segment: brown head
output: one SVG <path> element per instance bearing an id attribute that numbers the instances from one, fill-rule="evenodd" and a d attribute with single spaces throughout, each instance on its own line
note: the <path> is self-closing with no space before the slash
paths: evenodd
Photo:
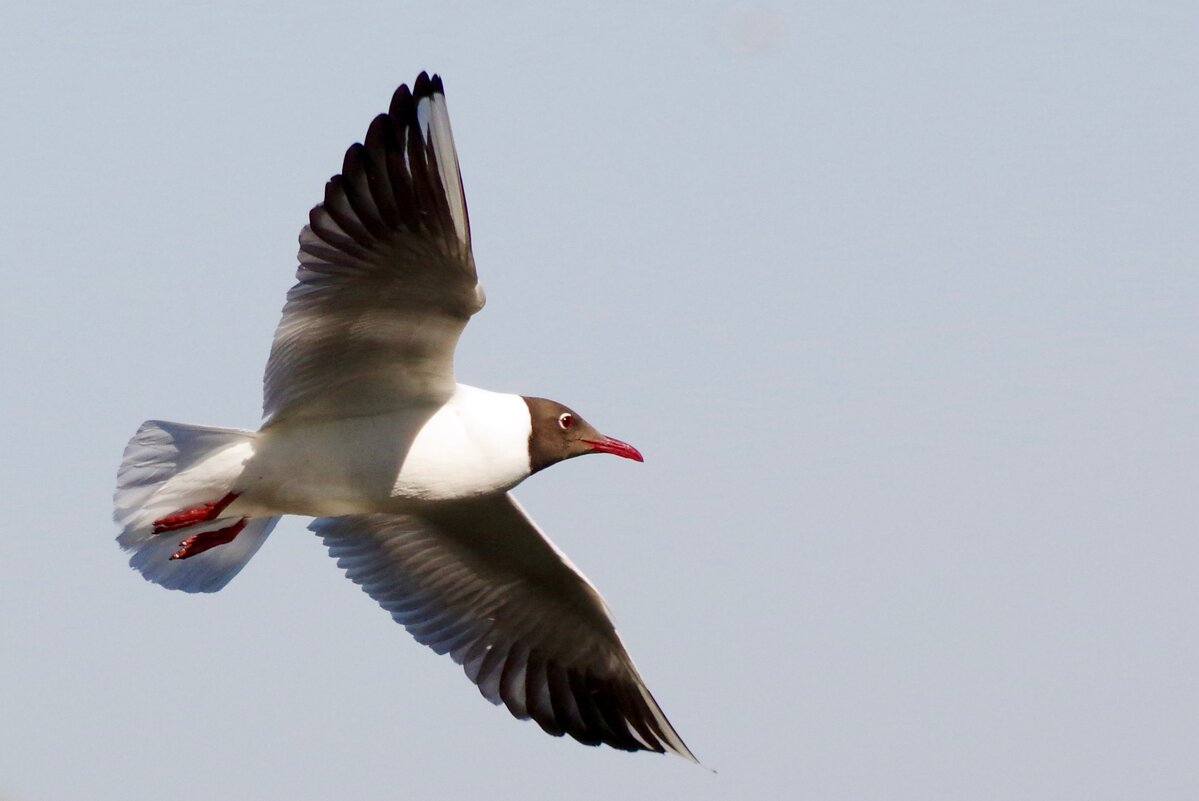
<path id="1" fill-rule="evenodd" d="M 529 409 L 532 426 L 529 442 L 530 464 L 534 473 L 560 461 L 589 453 L 609 453 L 640 462 L 644 461 L 638 450 L 625 442 L 603 435 L 572 410 L 557 402 L 541 398 L 523 397 Z"/>

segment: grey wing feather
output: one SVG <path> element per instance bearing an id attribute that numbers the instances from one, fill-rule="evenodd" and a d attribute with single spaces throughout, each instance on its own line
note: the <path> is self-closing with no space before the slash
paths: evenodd
<path id="1" fill-rule="evenodd" d="M 546 732 L 558 736 L 566 734 L 587 745 L 606 744 L 622 750 L 668 751 L 696 761 L 650 693 L 619 638 L 602 598 L 591 584 L 541 532 L 509 494 L 428 506 L 406 515 L 359 515 L 317 519 L 312 525 L 346 573 L 424 645 L 457 661 L 488 700 L 505 705 L 517 719 L 534 719 Z"/>
<path id="2" fill-rule="evenodd" d="M 395 93 L 388 113 L 374 118 L 363 143 L 348 148 L 341 173 L 328 181 L 323 202 L 311 211 L 309 223 L 301 232 L 297 282 L 289 292 L 264 377 L 264 414 L 272 420 L 372 414 L 401 406 L 442 402 L 453 392 L 453 353 L 464 325 L 484 305 L 471 251 L 469 221 L 441 81 L 422 73 L 411 92 L 403 85 Z"/>

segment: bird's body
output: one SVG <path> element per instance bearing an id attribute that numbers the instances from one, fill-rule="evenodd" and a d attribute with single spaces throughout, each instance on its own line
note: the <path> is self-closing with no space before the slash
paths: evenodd
<path id="1" fill-rule="evenodd" d="M 458 336 L 485 299 L 475 273 L 465 201 L 440 79 L 421 74 L 411 91 L 401 85 L 388 113 L 374 119 L 363 144 L 353 145 L 300 236 L 300 266 L 278 326 L 264 381 L 264 424 L 257 432 L 152 421 L 143 424 L 126 448 L 114 501 L 122 546 L 133 553 L 130 563 L 150 581 L 189 592 L 216 592 L 235 576 L 260 547 L 282 514 L 317 517 L 312 526 L 348 575 L 422 643 L 457 660 L 487 698 L 555 734 L 629 750 L 669 751 L 694 759 L 649 693 L 616 633 L 605 604 L 593 586 L 532 522 L 508 491 L 533 473 L 573 456 L 601 452 L 642 460 L 635 448 L 598 432 L 568 407 L 546 399 L 487 391 L 455 382 L 452 367 Z"/>
<path id="2" fill-rule="evenodd" d="M 287 421 L 264 428 L 255 440 L 254 451 L 234 489 L 244 513 L 251 516 L 297 514 L 317 517 L 364 513 L 401 511 L 413 501 L 449 501 L 509 490 L 531 473 L 527 446 L 532 429 L 528 409 L 522 397 L 460 385 L 445 404 L 358 417 Z"/>

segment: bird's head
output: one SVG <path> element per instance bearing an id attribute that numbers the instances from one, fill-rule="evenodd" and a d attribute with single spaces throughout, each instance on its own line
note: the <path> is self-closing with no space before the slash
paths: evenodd
<path id="1" fill-rule="evenodd" d="M 531 429 L 529 447 L 532 472 L 536 472 L 560 461 L 589 453 L 608 453 L 642 462 L 643 458 L 637 449 L 624 442 L 602 434 L 571 409 L 557 402 L 541 398 L 525 397 L 531 420 Z"/>

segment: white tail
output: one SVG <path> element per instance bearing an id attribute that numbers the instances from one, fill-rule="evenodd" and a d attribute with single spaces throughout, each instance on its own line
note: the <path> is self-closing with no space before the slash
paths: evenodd
<path id="1" fill-rule="evenodd" d="M 181 558 L 171 558 L 180 548 L 182 538 L 225 529 L 241 520 L 239 516 L 221 517 L 163 530 L 155 522 L 182 510 L 219 500 L 232 491 L 246 461 L 254 454 L 255 432 L 148 420 L 140 427 L 125 449 L 114 497 L 114 519 L 123 529 L 117 540 L 121 547 L 133 553 L 129 563 L 148 580 L 170 588 L 191 592 L 216 592 L 232 579 L 261 546 L 279 518 L 273 517 L 244 519 L 244 526 L 230 542 Z"/>

